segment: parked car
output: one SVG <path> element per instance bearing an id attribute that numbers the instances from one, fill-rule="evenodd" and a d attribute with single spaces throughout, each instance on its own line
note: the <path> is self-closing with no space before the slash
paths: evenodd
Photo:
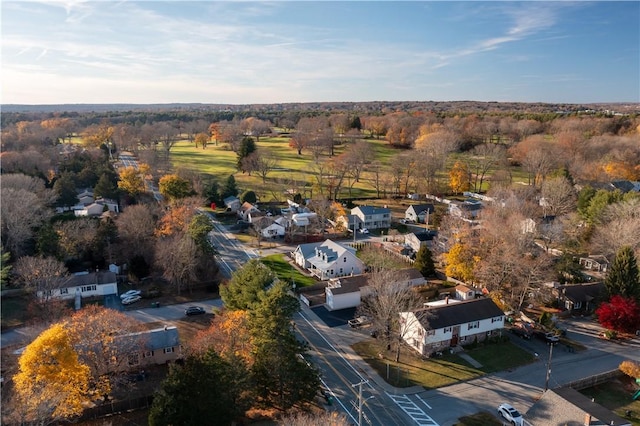
<path id="1" fill-rule="evenodd" d="M 349 320 L 348 321 L 349 326 L 353 328 L 356 328 L 366 324 L 370 323 L 369 319 L 365 316 L 359 316 L 359 317 Z"/>
<path id="2" fill-rule="evenodd" d="M 205 314 L 205 310 L 201 307 L 197 306 L 191 306 L 185 309 L 185 315 L 187 316 L 191 316 L 196 315 Z"/>
<path id="3" fill-rule="evenodd" d="M 366 228 L 361 228 L 363 229 L 359 229 L 359 232 L 363 234 L 369 234 L 369 230 Z"/>
<path id="4" fill-rule="evenodd" d="M 535 331 L 534 332 L 534 336 L 541 340 L 546 341 L 544 342 L 548 343 L 556 345 L 559 341 L 559 337 L 553 333 L 549 332 L 545 332 L 541 330 L 537 330 Z"/>
<path id="5" fill-rule="evenodd" d="M 141 296 L 139 295 L 136 295 L 132 296 L 122 299 L 122 304 L 124 305 L 128 305 L 132 304 L 141 300 Z"/>
<path id="6" fill-rule="evenodd" d="M 510 423 L 515 426 L 523 426 L 523 418 L 521 414 L 513 407 L 509 404 L 503 403 L 498 408 L 498 412 L 500 416 Z"/>
<path id="7" fill-rule="evenodd" d="M 142 292 L 139 290 L 130 290 L 126 292 L 121 294 L 119 298 L 123 299 L 135 296 L 141 296 Z"/>

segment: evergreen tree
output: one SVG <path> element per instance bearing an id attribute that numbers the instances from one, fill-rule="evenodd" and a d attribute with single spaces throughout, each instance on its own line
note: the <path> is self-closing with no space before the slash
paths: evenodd
<path id="1" fill-rule="evenodd" d="M 220 287 L 220 295 L 226 308 L 233 310 L 248 310 L 260 300 L 261 295 L 265 292 L 265 288 L 274 281 L 275 277 L 272 271 L 257 259 L 251 259 L 241 268 L 234 272 L 230 281 Z"/>
<path id="2" fill-rule="evenodd" d="M 36 246 L 38 254 L 44 257 L 54 257 L 60 260 L 61 252 L 59 245 L 60 234 L 58 234 L 50 223 L 46 223 L 38 231 L 36 239 Z"/>
<path id="3" fill-rule="evenodd" d="M 221 192 L 221 198 L 223 199 L 230 196 L 237 196 L 239 191 L 237 186 L 236 181 L 233 175 L 229 175 Z"/>
<path id="4" fill-rule="evenodd" d="M 256 193 L 254 191 L 249 190 L 245 192 L 241 195 L 240 199 L 244 204 L 244 202 L 248 202 L 252 204 L 256 203 L 257 199 Z"/>
<path id="5" fill-rule="evenodd" d="M 256 151 L 257 148 L 254 139 L 251 137 L 244 137 L 241 142 L 239 149 L 237 153 L 237 170 L 245 172 L 243 165 L 243 160 L 251 154 Z"/>
<path id="6" fill-rule="evenodd" d="M 204 214 L 196 214 L 192 219 L 189 225 L 188 232 L 202 253 L 207 254 L 213 254 L 215 251 L 208 238 L 209 232 L 213 230 L 213 225 L 208 217 Z"/>
<path id="7" fill-rule="evenodd" d="M 56 204 L 58 206 L 72 206 L 78 203 L 76 188 L 74 181 L 70 173 L 63 173 L 55 182 L 53 188 L 58 197 Z"/>
<path id="8" fill-rule="evenodd" d="M 220 196 L 220 186 L 218 182 L 215 178 L 210 178 L 207 182 L 204 190 L 202 195 L 207 199 L 207 204 L 214 203 L 219 206 L 223 206 L 222 200 Z"/>
<path id="9" fill-rule="evenodd" d="M 637 260 L 631 247 L 625 246 L 619 249 L 606 277 L 605 284 L 610 297 L 618 295 L 627 298 L 640 299 L 640 279 Z"/>
<path id="10" fill-rule="evenodd" d="M 421 245 L 421 246 L 418 252 L 417 251 L 414 267 L 419 270 L 424 277 L 429 277 L 435 275 L 435 267 L 431 252 L 426 245 Z"/>
<path id="11" fill-rule="evenodd" d="M 148 421 L 150 426 L 179 425 L 197 425 L 201 424 L 220 425 L 230 425 L 236 416 L 240 415 L 246 407 L 238 403 L 240 394 L 244 390 L 238 388 L 236 378 L 232 373 L 237 370 L 231 366 L 212 349 L 201 356 L 194 355 L 187 358 L 183 365 L 173 364 L 167 377 L 162 384 L 160 390 L 155 394 Z"/>
<path id="12" fill-rule="evenodd" d="M 249 313 L 249 326 L 254 346 L 254 362 L 251 369 L 252 376 L 256 391 L 263 406 L 276 407 L 285 410 L 299 403 L 312 401 L 317 393 L 320 384 L 318 372 L 304 357 L 306 348 L 295 336 L 291 320 L 293 316 L 299 309 L 299 303 L 295 297 L 289 294 L 287 284 L 278 281 L 267 293 L 262 293 L 260 300 Z"/>
<path id="13" fill-rule="evenodd" d="M 360 119 L 359 116 L 354 116 L 350 123 L 350 128 L 355 129 L 361 130 L 362 128 L 362 124 Z"/>
<path id="14" fill-rule="evenodd" d="M 114 200 L 118 198 L 118 194 L 116 186 L 112 182 L 107 173 L 103 173 L 100 177 L 94 189 L 94 194 L 96 198 L 101 197 L 110 199 L 114 199 Z"/>
<path id="15" fill-rule="evenodd" d="M 4 247 L 0 246 L 0 280 L 1 288 L 4 289 L 7 284 L 8 279 L 11 268 L 11 265 L 9 264 L 10 256 L 10 252 L 4 251 Z"/>

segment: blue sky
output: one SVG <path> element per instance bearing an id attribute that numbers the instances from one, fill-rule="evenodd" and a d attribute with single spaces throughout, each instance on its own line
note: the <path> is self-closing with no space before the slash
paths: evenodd
<path id="1" fill-rule="evenodd" d="M 188 102 L 244 104 L 285 102 L 405 100 L 424 101 L 452 101 L 459 100 L 584 103 L 595 102 L 640 102 L 640 2 L 503 2 L 360 2 L 248 2 L 92 1 L 1 1 L 1 57 L 2 103 L 39 104 L 80 103 L 155 103 Z"/>

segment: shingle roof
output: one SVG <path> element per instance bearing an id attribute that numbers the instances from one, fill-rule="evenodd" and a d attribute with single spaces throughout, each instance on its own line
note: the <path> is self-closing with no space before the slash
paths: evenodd
<path id="1" fill-rule="evenodd" d="M 352 214 L 354 210 L 358 209 L 365 215 L 371 215 L 388 213 L 389 215 L 391 211 L 389 208 L 383 208 L 371 206 L 359 206 L 353 209 L 352 210 Z"/>
<path id="2" fill-rule="evenodd" d="M 528 423 L 534 426 L 561 425 L 572 425 L 581 426 L 585 424 L 585 419 L 587 413 L 591 416 L 590 426 L 602 425 L 626 426 L 632 423 L 619 417 L 609 410 L 569 387 L 563 387 L 545 391 L 542 396 L 527 412 L 524 416 Z"/>
<path id="3" fill-rule="evenodd" d="M 99 271 L 99 272 L 80 275 L 75 275 L 71 276 L 69 280 L 64 284 L 64 287 L 79 286 L 94 284 L 111 284 L 117 282 L 116 275 L 115 273 L 108 271 Z"/>
<path id="4" fill-rule="evenodd" d="M 368 285 L 368 275 L 354 275 L 356 276 L 342 277 L 335 280 L 330 280 L 328 286 L 331 287 L 331 291 L 334 295 L 339 294 L 343 294 L 355 292 Z M 335 282 L 339 280 L 340 287 L 333 287 L 331 283 Z"/>
<path id="5" fill-rule="evenodd" d="M 433 213 L 435 209 L 433 205 L 431 204 L 420 204 L 418 205 L 413 205 L 409 206 L 407 210 L 412 210 L 416 213 L 414 214 L 419 214 L 424 211 L 427 210 L 431 213 Z"/>
<path id="6" fill-rule="evenodd" d="M 603 282 L 598 282 L 594 283 L 572 284 L 558 287 L 558 291 L 562 293 L 566 298 L 573 302 L 585 302 L 593 300 L 605 292 L 606 288 Z"/>
<path id="7" fill-rule="evenodd" d="M 433 239 L 436 235 L 437 237 L 437 232 L 433 231 L 433 232 L 429 231 L 425 232 L 421 232 L 417 232 L 412 234 L 417 238 L 417 240 L 421 242 L 434 240 Z"/>
<path id="8" fill-rule="evenodd" d="M 504 312 L 489 298 L 482 298 L 458 303 L 429 308 L 421 309 L 417 312 L 427 310 L 430 315 L 418 315 L 422 324 L 425 328 L 436 329 L 482 320 L 490 318 L 504 316 Z"/>

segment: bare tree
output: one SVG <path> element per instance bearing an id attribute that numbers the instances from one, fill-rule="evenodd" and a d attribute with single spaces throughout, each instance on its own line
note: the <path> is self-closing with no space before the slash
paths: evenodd
<path id="1" fill-rule="evenodd" d="M 21 189 L 7 188 L 3 187 L 0 191 L 2 201 L 0 207 L 2 227 L 2 238 L 5 245 L 12 253 L 15 258 L 22 255 L 25 247 L 34 234 L 34 229 L 38 227 L 48 219 L 53 213 L 50 209 L 45 206 L 42 199 L 36 194 L 25 189 Z"/>
<path id="2" fill-rule="evenodd" d="M 56 224 L 54 227 L 59 236 L 59 245 L 62 250 L 62 254 L 66 260 L 73 259 L 80 259 L 93 248 L 98 228 L 98 221 L 85 217 L 83 218 L 78 218 L 72 221 L 68 221 Z"/>
<path id="3" fill-rule="evenodd" d="M 386 349 L 390 350 L 395 344 L 395 360 L 399 363 L 402 342 L 408 331 L 413 325 L 401 320 L 400 313 L 414 310 L 421 307 L 421 301 L 417 294 L 409 283 L 408 277 L 391 270 L 377 270 L 368 275 L 368 286 L 362 289 L 363 297 L 362 303 L 356 311 L 361 315 L 367 316 L 372 322 L 372 326 L 378 333 L 379 339 L 386 343 Z"/>
<path id="4" fill-rule="evenodd" d="M 474 175 L 474 190 L 478 192 L 482 191 L 482 188 L 485 177 L 490 170 L 495 167 L 504 164 L 506 161 L 506 150 L 503 145 L 489 144 L 482 144 L 474 147 L 474 153 L 475 155 L 471 163 L 471 168 Z"/>
<path id="5" fill-rule="evenodd" d="M 159 137 L 160 143 L 162 144 L 165 155 L 165 159 L 168 159 L 171 148 L 178 142 L 179 130 L 174 126 L 168 123 L 157 123 L 157 130 Z"/>
<path id="6" fill-rule="evenodd" d="M 118 235 L 120 242 L 121 253 L 124 260 L 129 260 L 137 256 L 142 256 L 148 264 L 151 264 L 153 259 L 153 248 L 155 224 L 153 213 L 148 205 L 134 205 L 126 208 L 116 219 L 116 224 L 118 231 Z"/>
<path id="7" fill-rule="evenodd" d="M 44 311 L 48 311 L 51 299 L 54 297 L 54 291 L 64 286 L 69 281 L 69 275 L 67 269 L 63 263 L 52 257 L 43 257 L 23 256 L 18 259 L 14 265 L 13 272 L 16 276 L 19 282 L 27 291 L 31 292 Z"/>
<path id="8" fill-rule="evenodd" d="M 542 199 L 540 203 L 543 208 L 544 216 L 550 215 L 555 216 L 565 215 L 576 209 L 576 204 L 577 196 L 573 187 L 567 178 L 561 176 L 543 181 L 541 192 Z"/>
<path id="9" fill-rule="evenodd" d="M 252 170 L 256 171 L 258 175 L 262 178 L 262 182 L 266 184 L 266 179 L 269 174 L 278 167 L 279 161 L 278 157 L 271 151 L 261 148 L 250 154 L 247 161 L 250 162 L 251 168 Z"/>
<path id="10" fill-rule="evenodd" d="M 602 253 L 610 259 L 614 257 L 616 252 L 622 247 L 629 246 L 637 253 L 640 249 L 640 199 L 636 198 L 631 198 L 625 201 L 613 204 L 607 207 L 604 213 L 602 223 L 595 229 L 591 244 L 594 252 Z"/>
<path id="11" fill-rule="evenodd" d="M 278 423 L 279 425 L 290 426 L 350 426 L 351 424 L 345 415 L 334 411 L 325 411 L 319 414 L 315 414 L 300 412 L 289 414 L 283 417 Z"/>
<path id="12" fill-rule="evenodd" d="M 163 277 L 169 281 L 175 288 L 179 296 L 183 289 L 187 287 L 191 289 L 191 285 L 197 278 L 195 271 L 198 261 L 198 249 L 192 238 L 186 234 L 177 234 L 166 238 L 158 239 L 156 247 L 156 264 L 163 272 Z"/>

